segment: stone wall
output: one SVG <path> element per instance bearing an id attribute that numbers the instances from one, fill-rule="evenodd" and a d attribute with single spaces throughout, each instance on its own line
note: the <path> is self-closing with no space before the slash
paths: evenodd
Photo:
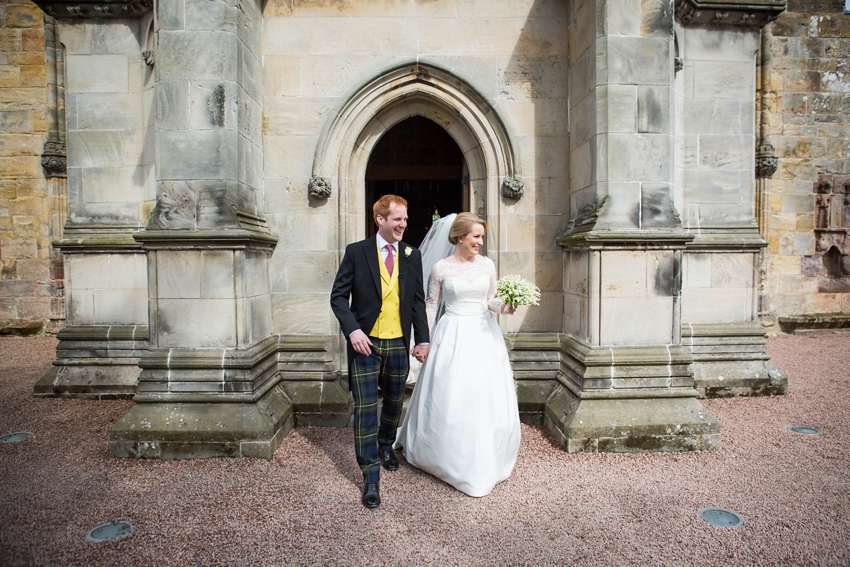
<path id="1" fill-rule="evenodd" d="M 761 92 L 763 98 L 762 133 L 777 148 L 779 169 L 766 183 L 765 211 L 762 232 L 769 243 L 764 260 L 761 305 L 762 318 L 769 325 L 774 325 L 780 317 L 850 313 L 850 207 L 847 207 L 850 176 L 850 19 L 843 11 L 844 0 L 788 0 L 788 10 L 764 29 Z"/>
<path id="2" fill-rule="evenodd" d="M 48 130 L 47 112 L 48 102 L 45 56 L 45 35 L 44 18 L 40 9 L 27 0 L 6 0 L 0 6 L 0 267 L 0 333 L 37 333 L 48 327 L 51 311 L 51 296 L 58 293 L 53 284 L 51 272 L 52 204 L 48 182 L 42 170 L 40 158 Z"/>
<path id="3" fill-rule="evenodd" d="M 346 3 L 271 0 L 265 4 L 263 41 L 265 90 L 263 126 L 264 130 L 265 211 L 271 229 L 280 239 L 270 264 L 275 333 L 289 334 L 333 334 L 338 326 L 329 309 L 328 296 L 344 245 L 363 237 L 365 208 L 362 193 L 340 194 L 335 185 L 331 198 L 319 201 L 307 199 L 307 189 L 322 131 L 342 103 L 385 71 L 416 62 L 450 72 L 495 110 L 509 134 L 525 186 L 525 195 L 520 201 L 493 199 L 473 202 L 472 209 L 495 219 L 487 254 L 500 264 L 500 271 L 519 273 L 537 282 L 543 292 L 541 308 L 524 309 L 504 322 L 507 332 L 559 332 L 563 326 L 562 257 L 554 238 L 563 231 L 569 210 L 569 174 L 567 124 L 567 3 L 556 0 L 530 0 L 494 3 L 471 0 L 390 3 L 376 0 Z M 339 228 L 338 221 L 350 212 L 353 219 L 349 228 Z M 488 182 L 499 183 L 489 163 Z"/>

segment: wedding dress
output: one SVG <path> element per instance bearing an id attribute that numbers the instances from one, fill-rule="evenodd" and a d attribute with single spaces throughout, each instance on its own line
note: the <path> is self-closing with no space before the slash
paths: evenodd
<path id="1" fill-rule="evenodd" d="M 489 258 L 477 255 L 474 262 L 458 263 L 452 258 L 443 259 L 435 265 L 429 279 L 426 308 L 431 329 L 431 346 L 395 442 L 394 448 L 403 447 L 406 460 L 411 464 L 441 479 L 466 494 L 478 497 L 487 495 L 497 483 L 509 477 L 515 464 L 520 442 L 520 426 L 515 386 L 502 333 L 490 311 L 498 312 L 502 304 L 493 298 L 496 284 L 495 266 Z M 441 296 L 445 311 L 434 325 Z"/>

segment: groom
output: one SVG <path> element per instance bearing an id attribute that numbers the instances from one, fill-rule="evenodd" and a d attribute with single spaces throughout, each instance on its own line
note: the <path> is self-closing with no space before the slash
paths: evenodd
<path id="1" fill-rule="evenodd" d="M 364 479 L 362 502 L 367 508 L 374 508 L 380 505 L 379 482 L 381 466 L 390 471 L 398 470 L 399 464 L 392 448 L 401 414 L 405 383 L 409 368 L 408 359 L 411 325 L 414 331 L 416 344 L 411 354 L 421 362 L 429 352 L 429 334 L 425 310 L 421 256 L 420 251 L 400 241 L 408 221 L 406 200 L 396 195 L 384 195 L 373 205 L 373 215 L 379 231 L 374 237 L 348 245 L 331 291 L 331 307 L 348 342 L 349 382 L 354 401 L 354 433 L 356 458 Z M 378 426 L 378 386 L 383 393 L 383 405 Z"/>

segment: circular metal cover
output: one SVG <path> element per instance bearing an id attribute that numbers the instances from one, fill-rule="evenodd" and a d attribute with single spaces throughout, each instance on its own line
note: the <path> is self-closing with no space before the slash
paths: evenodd
<path id="1" fill-rule="evenodd" d="M 698 516 L 702 519 L 715 526 L 730 528 L 737 528 L 744 524 L 744 519 L 739 515 L 732 511 L 720 508 L 704 508 L 699 510 Z"/>
<path id="2" fill-rule="evenodd" d="M 809 435 L 818 435 L 822 432 L 816 428 L 801 426 L 793 426 L 788 428 L 795 433 Z"/>
<path id="3" fill-rule="evenodd" d="M 93 542 L 100 542 L 108 540 L 115 540 L 124 538 L 132 534 L 135 529 L 134 525 L 125 521 L 120 522 L 106 523 L 95 527 L 87 533 L 86 540 Z"/>
<path id="4" fill-rule="evenodd" d="M 0 437 L 0 441 L 5 442 L 16 442 L 21 441 L 34 434 L 30 432 L 15 432 L 1 436 Z"/>

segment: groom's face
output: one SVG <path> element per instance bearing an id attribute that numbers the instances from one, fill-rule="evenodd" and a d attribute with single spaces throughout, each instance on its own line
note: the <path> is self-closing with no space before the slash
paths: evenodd
<path id="1" fill-rule="evenodd" d="M 403 234 L 406 228 L 408 219 L 406 207 L 392 202 L 389 208 L 389 213 L 387 217 L 376 215 L 376 221 L 378 225 L 378 231 L 384 240 L 390 243 L 398 242 L 402 240 Z"/>

